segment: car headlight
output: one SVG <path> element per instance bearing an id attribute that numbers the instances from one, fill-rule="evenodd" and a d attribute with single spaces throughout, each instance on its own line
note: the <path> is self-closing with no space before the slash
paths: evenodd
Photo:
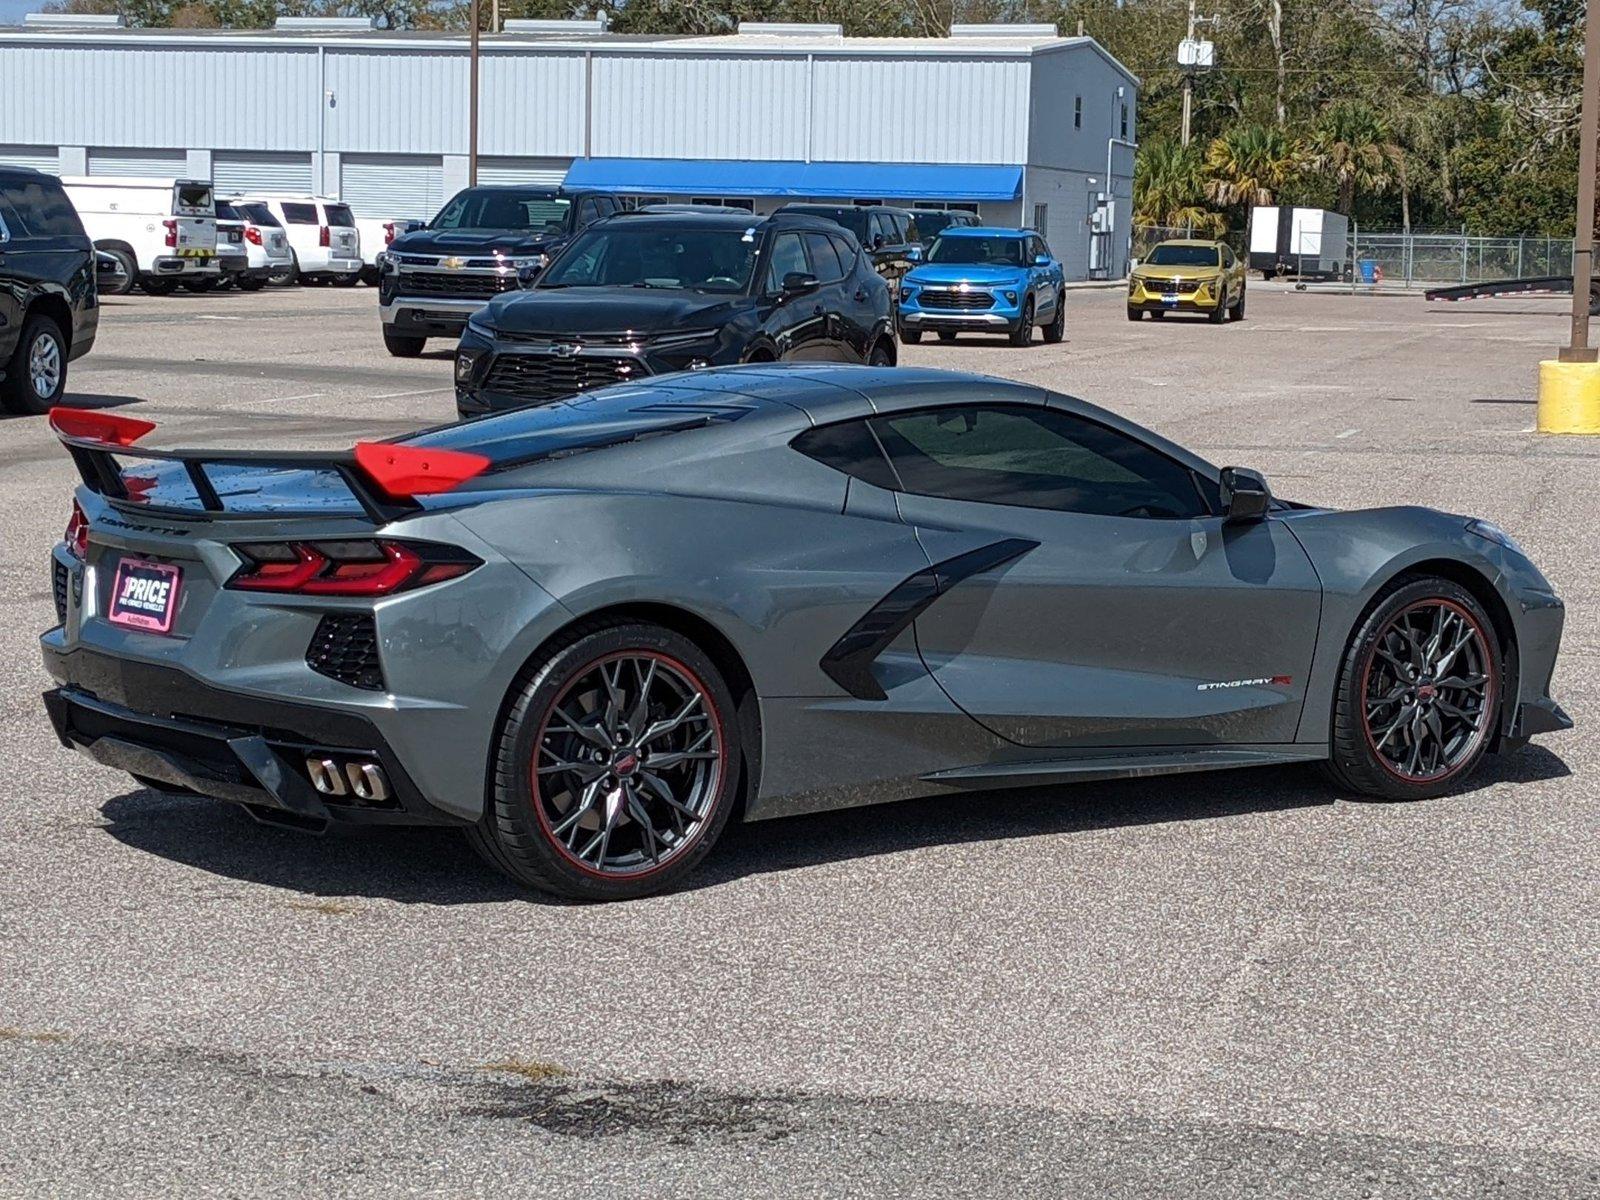
<path id="1" fill-rule="evenodd" d="M 1523 557 L 1527 557 L 1526 552 L 1515 539 L 1495 523 L 1481 519 L 1473 519 L 1468 521 L 1465 527 L 1469 533 L 1494 543 Z"/>
<path id="2" fill-rule="evenodd" d="M 657 350 L 692 345 L 713 339 L 718 335 L 719 329 L 711 328 L 662 334 L 649 340 L 650 349 Z"/>
<path id="3" fill-rule="evenodd" d="M 548 256 L 542 253 L 530 255 L 516 256 L 506 260 L 513 268 L 518 270 L 542 268 L 548 261 Z"/>
<path id="4" fill-rule="evenodd" d="M 916 287 L 908 287 L 903 285 L 900 294 L 900 299 L 902 303 L 908 303 L 914 299 L 917 291 Z"/>

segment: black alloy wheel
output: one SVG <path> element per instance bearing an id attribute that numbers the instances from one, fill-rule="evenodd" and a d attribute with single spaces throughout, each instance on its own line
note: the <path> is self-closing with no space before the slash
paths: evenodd
<path id="1" fill-rule="evenodd" d="M 738 729 L 731 697 L 715 666 L 697 646 L 677 633 L 649 624 L 602 625 L 559 649 L 532 672 L 513 701 L 500 736 L 492 809 L 471 839 L 489 861 L 524 884 L 578 900 L 626 899 L 667 888 L 695 867 L 719 835 L 733 808 L 739 773 Z"/>
<path id="2" fill-rule="evenodd" d="M 1043 329 L 1044 341 L 1049 344 L 1059 344 L 1064 340 L 1065 332 L 1065 306 L 1063 298 L 1058 291 L 1053 318 Z"/>
<path id="3" fill-rule="evenodd" d="M 1009 336 L 1010 345 L 1017 347 L 1022 347 L 1031 345 L 1034 320 L 1034 299 L 1030 296 L 1025 299 L 1018 324 Z"/>
<path id="4" fill-rule="evenodd" d="M 1207 319 L 1214 324 L 1221 324 L 1225 322 L 1228 316 L 1228 310 L 1231 302 L 1225 287 L 1221 293 L 1214 307 L 1207 315 Z"/>
<path id="5" fill-rule="evenodd" d="M 899 336 L 902 343 L 908 345 L 914 345 L 919 344 L 922 340 L 923 334 L 921 330 L 915 330 L 902 327 L 899 332 Z"/>
<path id="6" fill-rule="evenodd" d="M 879 367 L 891 367 L 895 365 L 894 358 L 889 345 L 881 340 L 874 344 L 869 356 L 869 365 Z"/>
<path id="7" fill-rule="evenodd" d="M 1369 615 L 1347 651 L 1336 702 L 1331 768 L 1338 782 L 1370 794 L 1398 800 L 1440 795 L 1471 771 L 1487 749 L 1499 713 L 1502 670 L 1501 650 L 1490 620 L 1474 596 L 1449 580 L 1429 579 L 1410 583 L 1393 592 Z"/>

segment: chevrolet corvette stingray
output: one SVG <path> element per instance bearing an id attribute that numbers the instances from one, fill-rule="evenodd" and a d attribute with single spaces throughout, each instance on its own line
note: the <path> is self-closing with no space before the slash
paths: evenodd
<path id="1" fill-rule="evenodd" d="M 935 371 L 793 364 L 718 368 L 650 379 L 335 452 L 156 449 L 151 423 L 106 412 L 55 409 L 51 420 L 82 476 L 52 567 L 58 624 L 42 636 L 49 714 L 62 743 L 151 787 L 230 800 L 263 821 L 317 831 L 339 821 L 459 825 L 489 862 L 523 884 L 577 899 L 629 898 L 677 884 L 710 852 L 725 824 L 928 794 L 1279 763 L 1321 763 L 1342 791 L 1416 800 L 1458 788 L 1483 757 L 1572 724 L 1548 693 L 1564 616 L 1561 600 L 1512 539 L 1490 523 L 1417 506 L 1338 512 L 1275 499 L 1259 473 L 1218 467 L 1108 411 L 1030 385 Z"/>

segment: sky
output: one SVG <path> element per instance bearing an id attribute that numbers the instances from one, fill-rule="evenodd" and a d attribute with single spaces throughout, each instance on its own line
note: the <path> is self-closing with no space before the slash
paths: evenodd
<path id="1" fill-rule="evenodd" d="M 43 6 L 43 0 L 0 0 L 0 24 L 21 24 L 24 14 L 32 11 L 38 11 Z"/>

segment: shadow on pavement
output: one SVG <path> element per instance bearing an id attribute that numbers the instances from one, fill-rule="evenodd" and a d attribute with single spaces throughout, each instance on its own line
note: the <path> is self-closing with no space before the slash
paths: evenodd
<path id="1" fill-rule="evenodd" d="M 713 886 L 746 876 L 903 852 L 924 847 L 1054 835 L 1191 820 L 1209 820 L 1330 805 L 1340 796 L 1310 768 L 1278 767 L 952 795 L 732 826 L 681 891 Z M 366 896 L 408 903 L 451 904 L 523 901 L 562 903 L 506 881 L 481 861 L 454 829 L 371 827 L 312 836 L 259 825 L 227 803 L 137 789 L 111 799 L 102 808 L 109 834 L 132 848 L 222 876 L 322 896 Z M 1532 745 L 1515 755 L 1490 757 L 1461 793 L 1428 803 L 1448 804 L 1490 785 L 1561 778 L 1571 773 L 1559 756 Z"/>
<path id="2" fill-rule="evenodd" d="M 88 409 L 105 409 L 145 403 L 145 398 L 125 395 L 67 392 L 61 400 L 61 404 L 66 407 Z M 15 414 L 0 406 L 0 419 L 17 418 L 27 419 L 30 414 Z M 32 419 L 44 420 L 43 414 L 37 414 Z"/>

